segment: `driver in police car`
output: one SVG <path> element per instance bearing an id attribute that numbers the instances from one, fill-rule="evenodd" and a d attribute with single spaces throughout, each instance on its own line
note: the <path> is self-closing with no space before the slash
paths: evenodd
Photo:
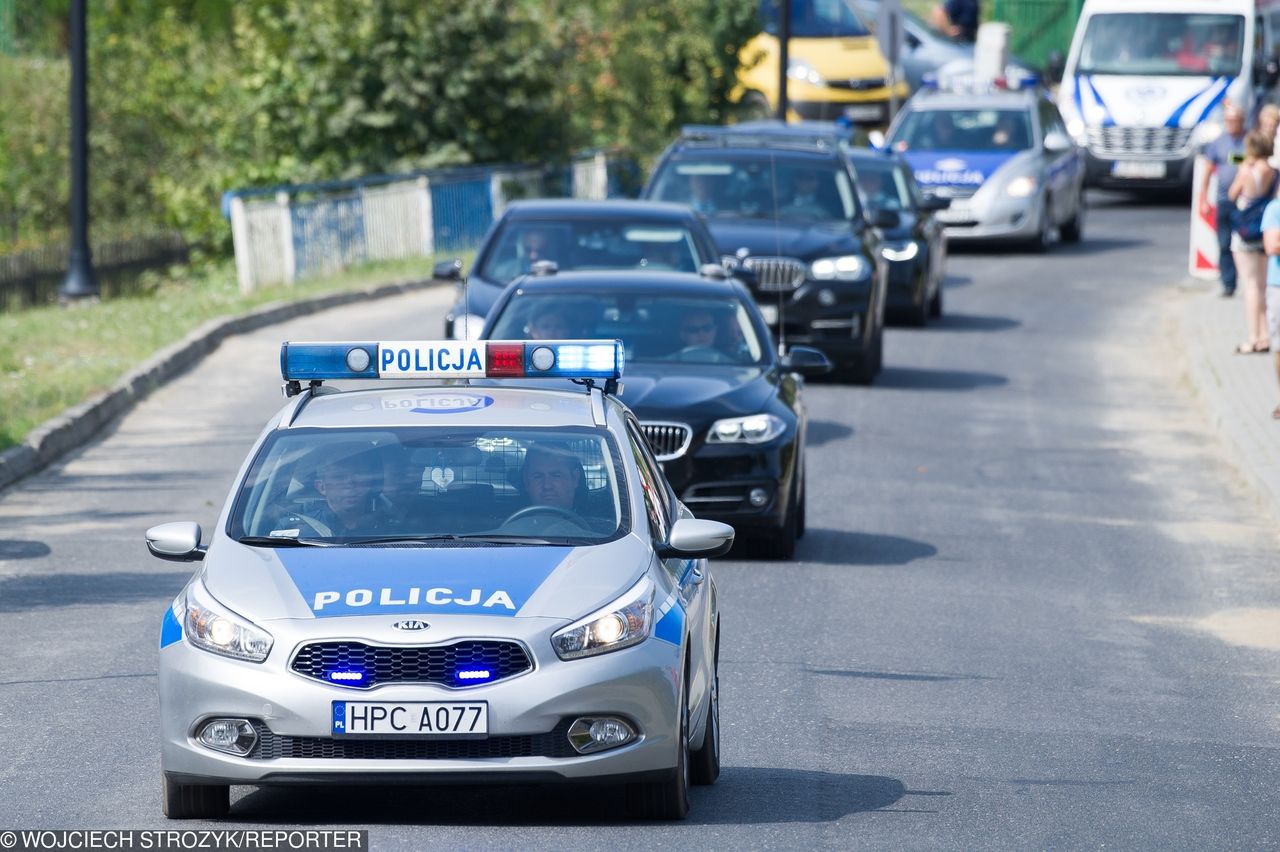
<path id="1" fill-rule="evenodd" d="M 567 446 L 556 444 L 534 444 L 526 451 L 521 477 L 523 489 L 533 505 L 544 505 L 575 512 L 577 499 L 583 475 L 580 462 L 577 457 Z"/>
<path id="2" fill-rule="evenodd" d="M 358 452 L 338 452 L 318 468 L 314 488 L 325 500 L 324 505 L 308 514 L 294 516 L 314 529 L 322 536 L 343 536 L 365 534 L 380 529 L 384 520 L 378 510 L 377 497 L 383 485 L 383 473 L 380 460 L 371 448 Z"/>

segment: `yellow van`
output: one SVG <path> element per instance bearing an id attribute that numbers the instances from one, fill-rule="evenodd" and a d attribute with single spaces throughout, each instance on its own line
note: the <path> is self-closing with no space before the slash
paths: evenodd
<path id="1" fill-rule="evenodd" d="M 791 31 L 788 78 L 789 120 L 833 120 L 843 116 L 858 124 L 885 125 L 890 119 L 889 66 L 867 24 L 855 14 L 849 0 L 791 0 Z M 765 28 L 741 49 L 737 84 L 730 98 L 741 104 L 747 118 L 771 117 L 776 111 L 778 101 L 779 53 L 779 0 L 760 0 L 760 16 Z M 896 94 L 899 102 L 905 101 L 910 90 L 903 76 L 899 73 Z"/>

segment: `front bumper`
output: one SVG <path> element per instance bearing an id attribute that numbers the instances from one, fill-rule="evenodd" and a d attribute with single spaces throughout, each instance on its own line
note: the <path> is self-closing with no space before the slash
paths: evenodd
<path id="1" fill-rule="evenodd" d="M 534 669 L 503 681 L 458 690 L 435 684 L 388 684 L 370 689 L 341 688 L 294 673 L 287 665 L 301 643 L 336 638 L 382 645 L 434 644 L 492 635 L 498 631 L 477 632 L 478 618 L 437 616 L 431 619 L 431 641 L 409 642 L 390 627 L 390 620 L 374 616 L 274 622 L 262 625 L 276 637 L 271 655 L 262 665 L 232 660 L 197 649 L 183 639 L 162 649 L 159 674 L 163 771 L 173 779 L 192 784 L 279 784 L 336 781 L 385 782 L 629 779 L 669 774 L 677 764 L 680 647 L 653 637 L 636 646 L 596 657 L 561 662 L 549 645 L 548 635 L 565 622 L 548 619 L 493 618 L 484 626 L 501 629 L 500 637 L 525 643 Z M 489 735 L 482 740 L 334 738 L 331 732 L 333 700 L 396 701 L 486 701 L 489 708 Z M 593 715 L 622 716 L 640 733 L 638 741 L 604 752 L 582 756 L 570 747 L 564 733 L 575 717 Z M 196 743 L 198 725 L 213 717 L 246 718 L 261 734 L 247 757 L 232 756 Z"/>
<path id="2" fill-rule="evenodd" d="M 1043 196 L 1040 192 L 1025 198 L 1015 198 L 1004 195 L 989 195 L 981 191 L 970 198 L 954 199 L 950 208 L 939 212 L 938 216 L 944 227 L 948 242 L 999 240 L 1019 241 L 1032 239 L 1039 234 L 1041 223 L 1040 218 L 1043 207 Z"/>
<path id="3" fill-rule="evenodd" d="M 1100 154 L 1086 148 L 1085 164 L 1086 168 L 1086 185 L 1105 188 L 1135 190 L 1173 190 L 1190 188 L 1193 177 L 1195 157 L 1195 150 L 1169 158 L 1146 156 L 1119 157 Z M 1113 171 L 1116 162 L 1164 163 L 1164 177 L 1117 177 Z"/>
<path id="4" fill-rule="evenodd" d="M 791 500 L 791 487 L 796 467 L 796 446 L 794 434 L 790 430 L 773 441 L 759 445 L 739 444 L 705 444 L 705 430 L 683 456 L 663 462 L 662 466 L 670 483 L 681 499 L 697 517 L 729 524 L 739 530 L 777 530 L 783 525 Z M 768 500 L 760 506 L 753 506 L 749 499 L 750 492 L 758 487 L 768 493 Z"/>
<path id="5" fill-rule="evenodd" d="M 756 293 L 756 299 L 772 332 L 777 337 L 782 326 L 787 343 L 811 346 L 819 349 L 838 365 L 856 362 L 868 354 L 875 337 L 880 314 L 873 280 L 857 282 L 823 282 L 807 281 L 791 294 L 783 294 L 781 309 L 777 293 Z"/>
<path id="6" fill-rule="evenodd" d="M 845 88 L 831 85 L 818 86 L 793 82 L 789 88 L 789 106 L 796 119 L 803 120 L 832 121 L 844 117 L 856 124 L 875 126 L 887 125 L 892 118 L 890 106 L 894 94 L 887 84 L 868 89 Z M 902 104 L 909 97 L 910 91 L 906 81 L 899 81 L 896 88 L 897 101 Z"/>

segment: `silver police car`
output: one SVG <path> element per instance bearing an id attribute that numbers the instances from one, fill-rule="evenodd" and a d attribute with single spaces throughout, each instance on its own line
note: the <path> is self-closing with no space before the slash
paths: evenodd
<path id="1" fill-rule="evenodd" d="M 720 624 L 716 588 L 706 560 L 730 548 L 733 528 L 693 517 L 671 492 L 633 414 L 615 396 L 623 355 L 619 341 L 285 343 L 280 359 L 290 401 L 268 424 L 248 456 L 206 545 L 195 522 L 164 523 L 147 531 L 148 549 L 162 559 L 200 563 L 199 568 L 162 618 L 159 669 L 165 814 L 171 818 L 216 818 L 229 812 L 230 786 L 324 782 L 583 781 L 624 783 L 635 816 L 672 819 L 687 815 L 689 784 L 712 784 L 719 773 L 718 656 Z M 538 376 L 578 379 L 583 391 L 453 384 L 384 385 L 339 392 L 322 382 L 335 378 L 458 379 Z"/>
<path id="2" fill-rule="evenodd" d="M 948 209 L 937 212 L 949 241 L 992 240 L 1020 242 L 1037 251 L 1046 250 L 1056 236 L 1069 243 L 1081 240 L 1085 215 L 1084 156 L 1068 134 L 1055 104 L 1030 81 L 1023 88 L 1007 89 L 1004 79 L 980 88 L 960 79 L 950 89 L 923 88 L 903 107 L 887 134 L 887 144 L 907 160 L 924 192 L 952 200 Z"/>

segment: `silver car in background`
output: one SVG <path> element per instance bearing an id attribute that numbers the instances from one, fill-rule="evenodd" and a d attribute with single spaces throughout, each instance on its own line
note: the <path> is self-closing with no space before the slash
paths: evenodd
<path id="1" fill-rule="evenodd" d="M 997 85 L 982 88 L 964 87 L 949 91 L 924 88 L 905 105 L 888 131 L 886 144 L 907 160 L 924 192 L 950 199 L 950 208 L 938 212 L 949 241 L 986 240 L 1023 243 L 1035 250 L 1045 251 L 1056 236 L 1066 243 L 1081 240 L 1085 215 L 1084 155 L 1068 134 L 1055 104 L 1037 87 L 1009 90 Z"/>

